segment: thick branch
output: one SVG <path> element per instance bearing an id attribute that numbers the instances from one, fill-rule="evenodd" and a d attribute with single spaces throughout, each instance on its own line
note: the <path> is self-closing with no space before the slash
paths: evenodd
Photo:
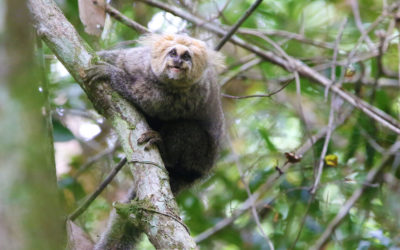
<path id="1" fill-rule="evenodd" d="M 88 45 L 83 42 L 73 27 L 66 19 L 54 2 L 49 0 L 28 0 L 29 6 L 37 32 L 85 91 L 99 113 L 105 116 L 112 124 L 118 135 L 132 171 L 138 200 L 144 200 L 151 205 L 153 210 L 161 213 L 156 213 L 144 211 L 146 218 L 140 221 L 146 234 L 156 248 L 173 249 L 188 249 L 195 248 L 194 242 L 183 225 L 174 219 L 162 214 L 177 214 L 178 208 L 170 189 L 167 173 L 156 148 L 144 152 L 143 146 L 137 145 L 137 138 L 144 132 L 148 130 L 148 126 L 142 116 L 126 101 L 113 92 L 106 83 L 91 86 L 84 82 L 85 72 L 91 65 L 93 54 Z M 150 165 L 142 162 L 151 162 L 155 165 Z"/>

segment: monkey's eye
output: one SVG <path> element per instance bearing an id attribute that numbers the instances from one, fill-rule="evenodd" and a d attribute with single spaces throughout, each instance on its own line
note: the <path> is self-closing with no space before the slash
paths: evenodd
<path id="1" fill-rule="evenodd" d="M 172 49 L 169 53 L 169 55 L 174 57 L 178 55 L 177 54 L 176 49 Z"/>
<path id="2" fill-rule="evenodd" d="M 181 58 L 186 61 L 192 60 L 191 59 L 191 57 L 188 52 L 185 52 L 182 56 Z"/>

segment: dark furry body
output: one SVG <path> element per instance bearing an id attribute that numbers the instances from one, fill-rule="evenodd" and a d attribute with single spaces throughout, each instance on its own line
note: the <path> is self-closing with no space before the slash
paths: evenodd
<path id="1" fill-rule="evenodd" d="M 140 48 L 99 52 L 100 58 L 110 64 L 100 64 L 89 71 L 89 78 L 94 79 L 107 78 L 114 90 L 142 111 L 145 116 L 151 128 L 159 133 L 161 137 L 160 152 L 169 174 L 172 191 L 176 193 L 207 174 L 213 165 L 217 155 L 220 139 L 223 132 L 223 115 L 220 100 L 220 96 L 215 69 L 209 66 L 199 81 L 185 88 L 175 86 L 172 84 L 159 81 L 153 72 L 150 66 L 151 61 L 149 48 L 145 47 Z"/>

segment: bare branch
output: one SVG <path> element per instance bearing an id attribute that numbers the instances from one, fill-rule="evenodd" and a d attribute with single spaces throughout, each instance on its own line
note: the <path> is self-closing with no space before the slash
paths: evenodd
<path id="1" fill-rule="evenodd" d="M 256 58 L 256 55 L 252 54 L 249 54 L 243 57 L 238 58 L 238 61 L 235 62 L 226 66 L 228 67 L 222 71 L 221 74 L 224 74 L 230 71 L 236 67 L 240 66 L 251 61 Z"/>
<path id="2" fill-rule="evenodd" d="M 233 99 L 242 99 L 253 98 L 266 97 L 270 97 L 280 92 L 287 87 L 290 83 L 290 81 L 287 81 L 283 86 L 276 90 L 268 94 L 259 94 L 243 96 L 234 96 L 225 94 L 221 94 L 223 97 Z"/>
<path id="3" fill-rule="evenodd" d="M 365 39 L 369 48 L 372 50 L 374 46 L 373 43 L 366 32 L 364 28 L 362 23 L 360 14 L 359 9 L 358 0 L 351 0 L 349 1 L 352 9 L 356 25 L 363 37 L 364 35 L 365 37 Z"/>
<path id="4" fill-rule="evenodd" d="M 262 2 L 264 0 L 256 0 L 249 8 L 244 14 L 237 22 L 224 36 L 215 48 L 216 51 L 220 50 L 223 46 L 234 34 L 237 30 L 242 24 L 256 9 Z"/>
<path id="5" fill-rule="evenodd" d="M 223 86 L 229 82 L 233 79 L 238 75 L 261 63 L 263 61 L 259 58 L 256 58 L 244 64 L 237 70 L 232 72 L 225 77 L 220 81 L 220 86 Z"/>
<path id="6" fill-rule="evenodd" d="M 135 30 L 142 34 L 146 33 L 150 33 L 150 31 L 145 27 L 129 18 L 124 15 L 110 5 L 109 4 L 105 4 L 105 10 L 110 16 L 114 18 L 118 21 Z"/>
<path id="7" fill-rule="evenodd" d="M 115 147 L 108 148 L 105 150 L 87 159 L 85 163 L 81 165 L 74 175 L 73 174 L 73 178 L 77 179 L 81 174 L 87 170 L 90 166 L 104 157 L 113 153 L 117 149 L 117 145 L 113 146 Z"/>
<path id="8" fill-rule="evenodd" d="M 395 26 L 398 32 L 400 32 L 400 9 L 396 12 L 395 17 Z M 400 35 L 398 39 L 399 41 L 397 43 L 398 55 L 398 59 L 400 63 L 400 37 Z M 400 64 L 399 62 L 398 64 L 398 75 L 399 87 L 400 85 Z"/>
<path id="9" fill-rule="evenodd" d="M 334 45 L 326 42 L 309 39 L 300 34 L 290 32 L 282 30 L 267 30 L 269 31 L 246 28 L 240 28 L 237 33 L 242 34 L 253 34 L 257 33 L 265 35 L 274 36 L 278 36 L 283 37 L 288 39 L 292 39 L 298 41 L 302 43 L 309 44 L 318 47 L 326 49 L 333 49 Z"/>
<path id="10" fill-rule="evenodd" d="M 336 100 L 336 96 L 334 93 L 331 97 L 330 111 L 327 131 L 327 135 L 326 135 L 322 151 L 320 156 L 318 170 L 317 168 L 317 172 L 314 183 L 310 191 L 311 194 L 315 194 L 322 174 L 324 163 L 324 159 L 327 152 L 329 142 L 332 134 L 332 130 L 334 118 L 334 107 Z M 333 58 L 333 65 L 335 64 L 337 56 L 337 53 L 340 41 L 342 37 L 345 26 L 347 22 L 347 18 L 345 18 L 345 19 L 342 23 L 339 30 L 339 34 L 336 40 Z M 331 71 L 331 78 L 332 82 L 335 82 L 336 75 L 335 74 L 335 68 L 336 67 L 332 66 Z"/>
<path id="11" fill-rule="evenodd" d="M 197 236 L 195 238 L 196 243 L 199 243 L 207 239 L 231 224 L 239 217 L 251 208 L 252 204 L 254 204 L 256 201 L 254 194 L 246 200 L 241 206 L 241 207 L 235 210 L 230 217 L 224 219 L 220 221 L 214 226 L 213 227 L 208 229 Z M 257 203 L 257 207 L 262 206 L 264 206 L 268 204 L 274 199 L 270 198 L 269 198 L 265 201 L 260 203 Z"/>
<path id="12" fill-rule="evenodd" d="M 228 140 L 233 153 L 233 155 L 236 165 L 238 171 L 240 176 L 241 181 L 245 187 L 246 192 L 249 198 L 250 201 L 251 199 L 250 206 L 253 218 L 256 223 L 257 227 L 262 235 L 266 241 L 268 245 L 270 250 L 274 250 L 275 249 L 273 244 L 270 239 L 266 234 L 263 229 L 260 222 L 259 217 L 256 210 L 255 199 L 252 199 L 253 195 L 251 192 L 250 188 L 244 177 L 243 170 L 242 166 L 240 162 L 239 157 L 233 149 L 233 147 L 231 139 L 228 134 Z"/>

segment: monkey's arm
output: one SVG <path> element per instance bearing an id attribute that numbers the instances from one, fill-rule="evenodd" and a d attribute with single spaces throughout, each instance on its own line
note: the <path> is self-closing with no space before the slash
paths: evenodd
<path id="1" fill-rule="evenodd" d="M 108 81 L 113 90 L 117 91 L 120 95 L 131 103 L 135 103 L 136 101 L 131 93 L 132 90 L 128 87 L 135 83 L 135 78 L 118 67 L 108 63 L 109 62 L 103 62 L 101 61 L 94 65 L 86 71 L 86 76 L 85 80 L 91 84 L 95 84 L 99 81 Z"/>
<path id="2" fill-rule="evenodd" d="M 86 80 L 93 84 L 101 80 L 105 80 L 109 83 L 113 90 L 117 91 L 122 97 L 130 102 L 140 109 L 140 96 L 135 94 L 135 87 L 137 79 L 134 75 L 128 73 L 124 70 L 107 62 L 99 62 L 93 66 L 86 72 L 87 74 Z M 138 144 L 146 144 L 145 149 L 146 151 L 153 145 L 157 145 L 161 153 L 163 152 L 163 146 L 161 138 L 158 132 L 152 130 L 143 134 L 138 140 Z M 111 56 L 115 56 L 116 60 L 118 55 L 113 53 L 106 56 L 109 60 L 113 60 Z"/>
<path id="3" fill-rule="evenodd" d="M 107 62 L 116 66 L 117 66 L 117 61 L 118 63 L 120 56 L 125 52 L 122 50 L 106 50 L 102 51 L 98 51 L 97 54 L 103 61 Z"/>

